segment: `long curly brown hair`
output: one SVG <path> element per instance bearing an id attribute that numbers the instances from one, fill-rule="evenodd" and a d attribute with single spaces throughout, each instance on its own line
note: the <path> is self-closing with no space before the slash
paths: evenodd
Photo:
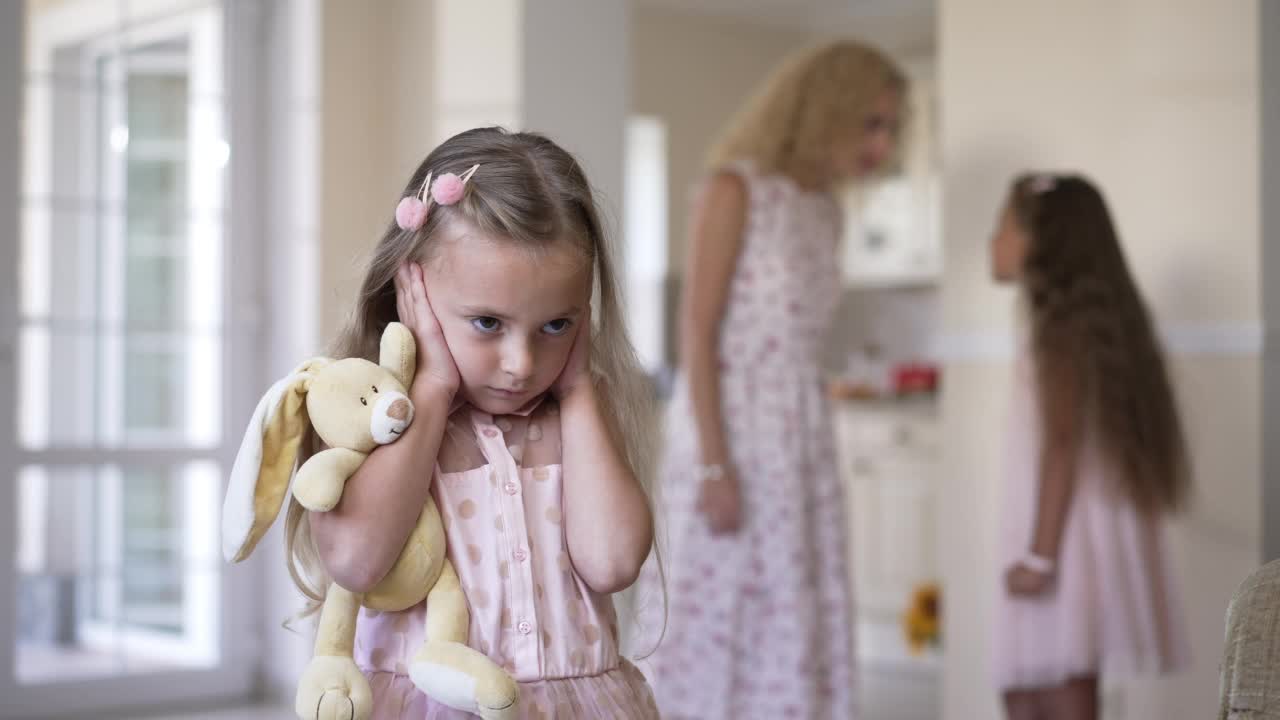
<path id="1" fill-rule="evenodd" d="M 1185 504 L 1189 491 L 1188 453 L 1165 360 L 1148 311 L 1131 274 L 1103 196 L 1093 183 L 1081 176 L 1030 174 L 1015 179 L 1010 192 L 1011 206 L 1029 242 L 1020 280 L 1031 320 L 1031 338 L 1041 398 L 1050 397 L 1055 388 L 1075 388 L 1081 417 L 1098 442 L 1104 458 L 1116 471 L 1122 489 L 1142 511 L 1176 510 Z M 1052 412 L 1048 403 L 1041 403 L 1043 413 Z M 1046 428 L 1054 418 L 1043 417 Z"/>

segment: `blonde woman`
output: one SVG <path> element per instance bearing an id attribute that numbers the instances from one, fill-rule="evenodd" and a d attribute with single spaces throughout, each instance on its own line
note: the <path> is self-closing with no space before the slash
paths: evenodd
<path id="1" fill-rule="evenodd" d="M 852 607 L 845 561 L 845 515 L 818 358 L 841 292 L 838 252 L 841 213 L 832 191 L 876 172 L 894 153 L 906 82 L 901 72 L 882 54 L 850 41 L 804 51 L 783 63 L 734 121 L 710 157 L 710 176 L 697 202 L 680 317 L 680 376 L 670 412 L 662 479 L 669 550 L 669 608 L 665 636 L 652 661 L 663 718 L 735 719 L 768 718 L 849 718 L 853 712 Z"/>

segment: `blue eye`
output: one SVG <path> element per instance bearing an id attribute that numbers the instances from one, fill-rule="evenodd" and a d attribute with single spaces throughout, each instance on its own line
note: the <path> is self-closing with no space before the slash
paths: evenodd
<path id="1" fill-rule="evenodd" d="M 558 319 L 547 323 L 543 327 L 543 331 L 552 335 L 560 335 L 567 331 L 572 324 L 568 319 Z"/>
<path id="2" fill-rule="evenodd" d="M 472 325 L 478 330 L 485 333 L 495 333 L 500 327 L 500 321 L 492 317 L 478 317 L 471 320 Z"/>

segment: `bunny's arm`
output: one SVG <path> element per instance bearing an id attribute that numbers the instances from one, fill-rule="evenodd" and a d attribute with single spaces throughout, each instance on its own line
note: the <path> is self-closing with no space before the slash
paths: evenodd
<path id="1" fill-rule="evenodd" d="M 397 442 L 375 448 L 347 484 L 337 505 L 330 512 L 310 514 L 311 531 L 322 562 L 332 578 L 350 590 L 365 593 L 377 585 L 398 559 L 429 496 L 432 476 L 448 418 L 450 398 L 444 395 L 433 397 L 425 394 L 414 398 L 415 418 Z"/>
<path id="2" fill-rule="evenodd" d="M 341 448 L 330 448 L 315 454 L 298 469 L 293 490 L 294 495 L 303 506 L 309 510 L 319 512 L 327 512 L 336 506 L 341 497 L 346 483 L 366 459 L 368 455 L 353 450 Z"/>

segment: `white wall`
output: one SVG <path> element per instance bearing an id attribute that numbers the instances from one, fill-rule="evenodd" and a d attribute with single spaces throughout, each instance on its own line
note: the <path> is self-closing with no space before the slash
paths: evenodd
<path id="1" fill-rule="evenodd" d="M 434 45 L 436 82 L 434 102 L 435 126 L 434 142 L 441 142 L 456 133 L 474 127 L 493 125 L 516 128 L 520 123 L 523 92 L 519 61 L 522 54 L 523 0 L 490 0 L 484 4 L 463 0 L 438 0 Z M 479 47 L 483 47 L 483 62 L 472 61 Z"/>
<path id="2" fill-rule="evenodd" d="M 1260 382 L 1258 42 L 1256 0 L 1225 3 L 1208 0 L 1089 0 L 1071 4 L 985 0 L 941 0 L 939 34 L 945 185 L 944 232 L 947 262 L 943 294 L 944 326 L 951 354 L 945 385 L 946 467 L 955 469 L 943 484 L 941 526 L 947 609 L 944 706 L 947 719 L 999 717 L 988 674 L 991 595 L 998 585 L 994 540 L 998 525 L 1000 454 L 1011 347 L 1012 295 L 989 284 L 986 244 L 1010 175 L 1025 168 L 1077 168 L 1097 179 L 1107 194 L 1136 274 L 1167 339 L 1195 463 L 1196 507 L 1176 524 L 1173 546 L 1183 585 L 1195 655 L 1195 669 L 1177 678 L 1136 683 L 1108 695 L 1110 718 L 1204 718 L 1214 712 L 1224 609 L 1235 586 L 1257 562 L 1260 539 Z"/>

